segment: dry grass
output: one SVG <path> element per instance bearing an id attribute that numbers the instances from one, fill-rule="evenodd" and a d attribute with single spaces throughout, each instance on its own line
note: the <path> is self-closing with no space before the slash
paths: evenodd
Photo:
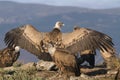
<path id="1" fill-rule="evenodd" d="M 34 75 L 36 72 L 37 71 L 33 69 L 23 70 L 15 70 L 17 71 L 6 70 L 8 71 L 4 70 L 1 69 L 1 75 L 0 73 L 1 77 L 0 75 L 0 80 L 45 80 L 41 77 L 39 77 Z"/>

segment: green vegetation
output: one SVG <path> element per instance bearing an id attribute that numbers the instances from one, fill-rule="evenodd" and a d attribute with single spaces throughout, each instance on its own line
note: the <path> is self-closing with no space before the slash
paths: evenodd
<path id="1" fill-rule="evenodd" d="M 40 77 L 37 77 L 32 75 L 32 76 L 28 74 L 24 71 L 22 72 L 23 71 L 19 72 L 14 72 L 13 75 L 5 74 L 7 75 L 1 76 L 0 75 L 0 80 L 17 80 L 15 79 L 20 80 L 44 80 Z"/>
<path id="2" fill-rule="evenodd" d="M 18 61 L 16 61 L 15 63 L 14 61 L 13 67 L 21 67 L 19 66 L 23 65 L 23 63 Z"/>
<path id="3" fill-rule="evenodd" d="M 1 71 L 0 76 L 0 80 L 46 80 L 41 77 L 39 77 L 35 75 L 36 71 L 36 70 L 31 69 L 25 70 L 15 70 L 17 71 L 6 70 L 8 71 L 4 70 L 1 69 L 0 73 Z"/>

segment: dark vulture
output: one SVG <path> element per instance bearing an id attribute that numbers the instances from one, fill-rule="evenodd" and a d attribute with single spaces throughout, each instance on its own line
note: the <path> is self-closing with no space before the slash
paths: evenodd
<path id="1" fill-rule="evenodd" d="M 50 56 L 47 52 L 46 49 L 46 45 L 44 44 L 51 42 L 57 47 L 59 47 L 63 48 L 63 47 L 71 52 L 71 54 L 75 54 L 79 52 L 81 53 L 85 51 L 86 50 L 90 50 L 94 52 L 96 51 L 96 49 L 100 50 L 100 51 L 102 55 L 105 59 L 113 55 L 114 55 L 114 49 L 113 45 L 112 38 L 105 34 L 91 29 L 85 28 L 77 27 L 71 32 L 67 33 L 61 33 L 60 31 L 59 33 L 61 24 L 63 27 L 63 23 L 57 22 L 55 25 L 55 26 L 57 25 L 58 26 L 54 28 L 53 31 L 49 32 L 41 32 L 36 29 L 31 25 L 26 25 L 16 28 L 13 29 L 7 32 L 4 39 L 5 42 L 8 46 L 17 45 L 26 50 L 37 56 L 38 56 L 39 59 L 48 60 L 50 60 Z M 62 34 L 62 38 L 61 39 L 61 34 Z M 57 23 L 61 23 L 59 24 Z"/>
<path id="2" fill-rule="evenodd" d="M 63 48 L 57 48 L 51 45 L 51 46 L 48 47 L 48 51 L 52 58 L 59 70 L 61 74 L 67 74 L 69 76 L 73 74 L 76 76 L 80 76 L 80 71 L 79 66 L 77 61 L 77 57 L 76 56 L 71 54 L 68 50 L 66 50 Z"/>
<path id="3" fill-rule="evenodd" d="M 1 50 L 0 51 L 0 67 L 6 67 L 14 65 L 13 64 L 18 58 L 20 54 L 20 47 L 18 46 L 14 47 L 16 48 L 11 47 L 7 47 Z"/>
<path id="4" fill-rule="evenodd" d="M 80 65 L 85 62 L 85 61 L 89 63 L 89 66 L 87 67 L 92 68 L 94 68 L 95 64 L 95 55 L 96 55 L 93 51 L 89 50 L 85 50 L 85 51 L 77 54 L 78 64 Z"/>

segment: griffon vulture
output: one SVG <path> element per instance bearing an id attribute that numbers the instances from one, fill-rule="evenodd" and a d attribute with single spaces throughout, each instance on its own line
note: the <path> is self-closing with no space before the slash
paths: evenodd
<path id="1" fill-rule="evenodd" d="M 7 47 L 2 50 L 0 50 L 0 67 L 6 67 L 14 65 L 13 64 L 18 58 L 20 54 L 20 47 L 18 46 L 14 47 L 16 48 L 11 47 Z"/>
<path id="2" fill-rule="evenodd" d="M 63 48 L 57 48 L 51 45 L 48 46 L 48 51 L 52 58 L 55 63 L 59 69 L 60 71 L 60 73 L 64 74 L 68 74 L 68 76 L 70 72 L 70 76 L 72 72 L 75 76 L 79 76 L 80 75 L 80 71 L 79 66 L 77 61 L 77 57 L 74 55 L 73 55 L 68 51 Z"/>
<path id="3" fill-rule="evenodd" d="M 96 49 L 100 50 L 102 53 L 107 52 L 107 55 L 111 56 L 114 55 L 114 49 L 113 45 L 112 38 L 105 34 L 91 29 L 86 28 L 82 28 L 80 27 L 75 30 L 71 32 L 67 33 L 62 33 L 62 40 L 59 36 L 60 39 L 56 38 L 55 43 L 53 39 L 52 42 L 53 43 L 58 44 L 60 45 L 56 45 L 60 47 L 64 45 L 64 49 L 65 48 L 71 52 L 73 54 L 77 53 L 78 52 L 84 52 L 86 50 L 92 50 L 94 53 L 96 50 Z M 51 58 L 49 54 L 47 53 L 45 53 L 45 48 L 44 43 L 51 40 L 48 35 L 51 35 L 51 33 L 49 32 L 41 32 L 36 29 L 31 25 L 27 24 L 29 25 L 20 26 L 22 27 L 15 28 L 7 32 L 4 39 L 5 42 L 8 46 L 17 45 L 26 50 L 37 56 L 38 56 L 39 59 L 47 60 L 51 60 Z M 104 55 L 106 59 L 106 54 L 102 54 L 103 56 L 104 58 Z M 59 28 L 57 26 L 56 28 L 60 30 L 60 25 Z M 52 35 L 57 35 L 54 33 L 53 33 Z M 52 39 L 54 38 L 56 37 L 52 37 Z M 56 41 L 57 39 L 57 43 Z"/>

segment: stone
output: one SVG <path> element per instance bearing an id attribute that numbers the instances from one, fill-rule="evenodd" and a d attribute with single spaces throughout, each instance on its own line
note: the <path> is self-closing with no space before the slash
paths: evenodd
<path id="1" fill-rule="evenodd" d="M 55 63 L 50 61 L 45 61 L 41 60 L 39 61 L 38 61 L 36 66 L 37 70 L 51 70 L 55 67 Z"/>

